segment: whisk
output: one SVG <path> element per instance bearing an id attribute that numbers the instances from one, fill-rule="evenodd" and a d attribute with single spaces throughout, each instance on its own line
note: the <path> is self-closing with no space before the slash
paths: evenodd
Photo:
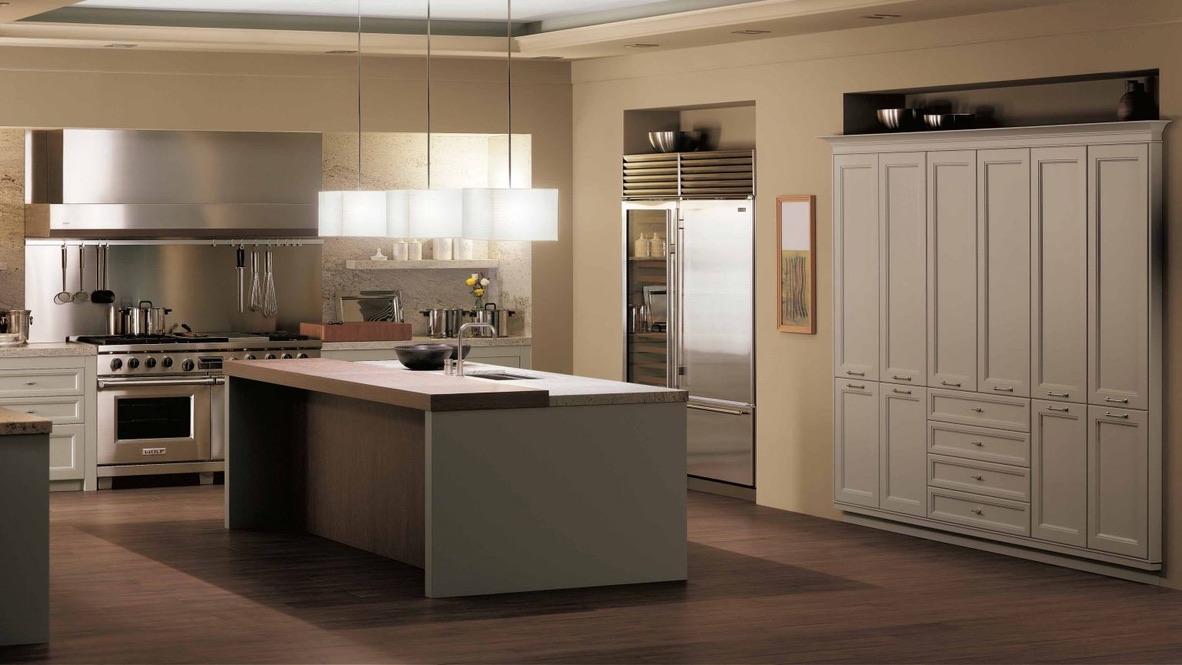
<path id="1" fill-rule="evenodd" d="M 249 303 L 249 307 L 250 311 L 258 311 L 262 308 L 263 302 L 262 290 L 260 284 L 260 277 L 259 254 L 257 250 L 252 250 L 251 257 L 251 279 Z"/>
<path id="2" fill-rule="evenodd" d="M 277 296 L 273 276 L 273 255 L 271 250 L 268 250 L 265 255 L 265 293 L 263 301 L 262 312 L 264 317 L 271 318 L 277 315 L 278 309 Z"/>

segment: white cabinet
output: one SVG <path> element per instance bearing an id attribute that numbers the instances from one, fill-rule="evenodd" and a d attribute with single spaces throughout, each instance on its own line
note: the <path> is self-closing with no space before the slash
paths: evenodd
<path id="1" fill-rule="evenodd" d="M 1030 396 L 1030 177 L 1029 150 L 1024 149 L 977 150 L 978 262 L 978 345 L 978 391 L 1021 396 Z"/>
<path id="2" fill-rule="evenodd" d="M 929 152 L 927 156 L 928 292 L 928 385 L 961 390 L 977 390 L 977 291 L 976 211 L 977 183 L 975 150 Z"/>
<path id="3" fill-rule="evenodd" d="M 837 379 L 835 383 L 835 417 L 838 424 L 834 430 L 834 474 L 835 502 L 871 507 L 879 507 L 879 383 L 847 379 Z"/>
<path id="4" fill-rule="evenodd" d="M 1139 409 L 1149 409 L 1149 319 L 1150 315 L 1149 228 L 1149 180 L 1148 145 L 1094 145 L 1088 149 L 1089 308 L 1088 374 L 1090 402 Z"/>
<path id="5" fill-rule="evenodd" d="M 1031 353 L 1031 395 L 1036 398 L 1086 403 L 1087 377 L 1087 196 L 1087 148 L 1080 146 L 1031 149 L 1030 189 L 1031 193 L 1030 273 L 1031 285 L 1030 347 Z"/>
<path id="6" fill-rule="evenodd" d="M 926 284 L 926 159 L 924 153 L 898 153 L 879 155 L 880 292 L 880 354 L 881 380 L 920 386 L 926 385 Z M 925 499 L 920 495 L 919 502 L 921 510 Z"/>
<path id="7" fill-rule="evenodd" d="M 1148 553 L 1148 420 L 1147 414 L 1141 411 L 1094 406 L 1089 406 L 1087 445 L 1088 449 L 1088 548 L 1144 559 Z"/>
<path id="8" fill-rule="evenodd" d="M 835 243 L 834 254 L 835 375 L 872 381 L 879 379 L 879 288 L 878 155 L 846 155 L 834 159 L 834 205 L 833 218 Z"/>
<path id="9" fill-rule="evenodd" d="M 927 433 L 926 388 L 885 384 L 880 384 L 881 396 L 879 431 L 881 435 L 879 458 L 880 464 L 880 498 L 879 505 L 882 509 L 919 516 L 926 516 L 927 483 L 926 464 Z"/>
<path id="10" fill-rule="evenodd" d="M 86 429 L 84 425 L 55 425 L 49 439 L 49 481 L 75 480 L 83 478 L 85 474 L 86 461 L 85 448 L 85 433 Z"/>
<path id="11" fill-rule="evenodd" d="M 1043 540 L 1081 547 L 1087 547 L 1088 465 L 1087 416 L 1084 405 L 1034 399 L 1032 430 L 1032 536 Z"/>

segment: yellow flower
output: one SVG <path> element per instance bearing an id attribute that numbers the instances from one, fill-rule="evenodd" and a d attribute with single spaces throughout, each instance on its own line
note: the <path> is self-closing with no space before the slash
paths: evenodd
<path id="1" fill-rule="evenodd" d="M 468 286 L 472 286 L 476 283 L 476 279 L 472 277 L 470 277 L 465 280 L 465 282 Z"/>
<path id="2" fill-rule="evenodd" d="M 477 288 L 472 292 L 478 297 L 483 296 L 484 294 L 484 289 L 482 288 Z"/>

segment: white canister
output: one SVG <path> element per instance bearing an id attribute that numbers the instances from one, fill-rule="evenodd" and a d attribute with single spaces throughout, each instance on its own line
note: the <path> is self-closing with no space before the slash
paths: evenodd
<path id="1" fill-rule="evenodd" d="M 417 239 L 411 239 L 408 243 L 408 260 L 417 261 L 422 259 L 422 243 Z"/>
<path id="2" fill-rule="evenodd" d="M 402 239 L 397 239 L 393 244 L 391 259 L 398 261 L 405 261 L 408 257 L 408 243 Z"/>
<path id="3" fill-rule="evenodd" d="M 636 258 L 648 258 L 650 255 L 650 241 L 646 234 L 641 233 L 639 238 L 634 241 L 633 256 Z"/>
<path id="4" fill-rule="evenodd" d="M 453 239 L 453 259 L 460 260 L 472 260 L 474 256 L 474 241 L 469 239 L 459 238 Z"/>
<path id="5" fill-rule="evenodd" d="M 449 238 L 432 238 L 433 260 L 453 260 L 453 255 L 452 240 Z"/>

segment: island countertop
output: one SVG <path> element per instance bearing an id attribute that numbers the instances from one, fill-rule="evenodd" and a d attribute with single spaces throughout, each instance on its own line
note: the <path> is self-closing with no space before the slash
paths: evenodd
<path id="1" fill-rule="evenodd" d="M 448 376 L 441 371 L 409 371 L 396 361 L 358 362 L 325 359 L 230 361 L 225 364 L 225 373 L 229 376 L 427 411 L 441 411 L 653 403 L 687 401 L 685 391 L 529 370 L 512 369 L 476 363 L 466 363 L 466 370 L 473 375 L 505 372 L 530 379 L 501 380 Z"/>
<path id="2" fill-rule="evenodd" d="M 51 420 L 27 414 L 7 408 L 0 407 L 0 436 L 40 434 L 50 434 L 53 424 Z"/>

